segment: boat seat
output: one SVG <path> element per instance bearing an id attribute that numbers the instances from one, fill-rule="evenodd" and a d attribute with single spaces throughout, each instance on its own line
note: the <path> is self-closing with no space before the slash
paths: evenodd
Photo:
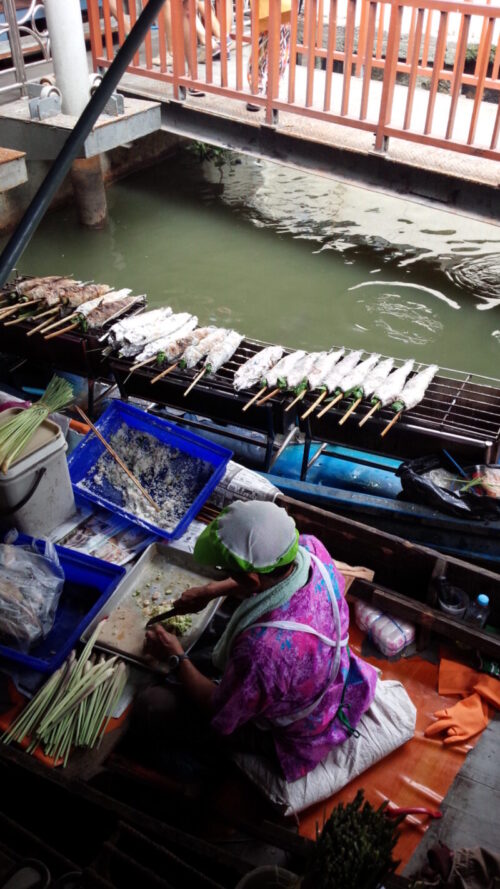
<path id="1" fill-rule="evenodd" d="M 330 798 L 362 773 L 411 739 L 414 733 L 416 720 L 416 709 L 402 684 L 394 680 L 378 680 L 373 702 L 356 727 L 360 734 L 357 738 L 353 736 L 337 747 L 311 772 L 294 782 L 288 783 L 269 768 L 268 764 L 258 755 L 238 753 L 234 755 L 234 760 L 239 768 L 258 786 L 263 793 L 287 815 L 299 813 L 310 806 Z"/>

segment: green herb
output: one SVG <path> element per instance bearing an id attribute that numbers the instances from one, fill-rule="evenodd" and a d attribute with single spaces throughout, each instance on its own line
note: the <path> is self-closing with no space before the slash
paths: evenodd
<path id="1" fill-rule="evenodd" d="M 70 383 L 64 379 L 54 376 L 41 399 L 29 408 L 21 411 L 0 427 L 0 462 L 2 472 L 6 473 L 11 463 L 26 446 L 29 442 L 42 422 L 46 419 L 49 414 L 62 408 L 73 400 L 73 389 Z"/>
<path id="2" fill-rule="evenodd" d="M 162 365 L 166 360 L 166 353 L 163 351 L 161 351 L 157 353 L 156 358 L 156 362 L 158 365 Z"/>
<path id="3" fill-rule="evenodd" d="M 364 798 L 364 791 L 360 790 L 353 801 L 345 806 L 341 803 L 330 815 L 317 839 L 302 885 L 303 889 L 377 889 L 386 877 L 396 869 L 398 863 L 393 860 L 392 853 L 398 839 L 397 828 L 405 815 L 390 820 L 385 813 L 387 801 L 375 810 Z"/>

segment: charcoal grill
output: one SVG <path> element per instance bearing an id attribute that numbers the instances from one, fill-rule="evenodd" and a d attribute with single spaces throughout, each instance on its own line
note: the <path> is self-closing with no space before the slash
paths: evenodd
<path id="1" fill-rule="evenodd" d="M 295 429 L 296 413 L 293 409 L 286 413 L 285 409 L 291 398 L 281 393 L 260 407 L 254 405 L 244 412 L 242 408 L 257 390 L 237 392 L 232 388 L 235 371 L 257 352 L 269 344 L 246 339 L 241 344 L 232 358 L 216 373 L 201 379 L 185 398 L 184 393 L 199 371 L 199 366 L 192 370 L 176 369 L 152 386 L 151 381 L 160 371 L 156 365 L 147 365 L 132 372 L 133 362 L 127 359 L 111 358 L 109 364 L 123 397 L 134 397 L 198 415 L 224 425 L 229 424 L 262 433 L 264 437 L 265 459 L 266 470 L 270 464 L 276 434 L 288 434 Z M 210 428 L 201 421 L 189 424 L 201 430 Z"/>
<path id="2" fill-rule="evenodd" d="M 232 386 L 235 370 L 268 343 L 245 339 L 233 357 L 217 373 L 199 381 L 186 398 L 183 393 L 199 371 L 174 370 L 152 387 L 151 381 L 159 372 L 157 366 L 145 366 L 131 373 L 132 361 L 112 357 L 110 365 L 123 397 L 133 396 L 223 423 L 265 433 L 267 437 L 266 469 L 268 468 L 276 434 L 290 435 L 297 422 L 305 437 L 303 475 L 305 479 L 312 440 L 349 445 L 361 450 L 372 451 L 394 457 L 409 458 L 426 455 L 440 448 L 451 448 L 456 456 L 466 462 L 495 462 L 500 454 L 500 381 L 457 371 L 445 371 L 450 375 L 436 377 L 430 385 L 422 402 L 413 410 L 405 412 L 384 439 L 379 434 L 394 415 L 389 408 L 381 409 L 360 429 L 358 423 L 372 405 L 365 399 L 343 426 L 338 425 L 349 404 L 346 399 L 318 420 L 314 413 L 305 422 L 298 419 L 318 394 L 309 394 L 289 412 L 284 411 L 293 398 L 292 393 L 279 393 L 260 408 L 254 405 L 245 413 L 241 409 L 257 389 L 236 393 Z M 204 429 L 201 421 L 197 427 Z"/>
<path id="3" fill-rule="evenodd" d="M 85 334 L 77 329 L 46 341 L 40 331 L 29 338 L 26 334 L 40 322 L 28 319 L 15 325 L 7 327 L 0 323 L 0 351 L 33 361 L 43 362 L 66 372 L 85 377 L 89 380 L 89 409 L 92 413 L 91 408 L 93 385 L 96 380 L 113 381 L 108 359 L 109 348 L 106 348 L 105 333 L 109 324 L 98 330 L 89 329 Z M 120 320 L 131 315 L 144 311 L 145 305 L 135 304 L 120 315 Z M 119 319 L 115 318 L 112 323 Z"/>
<path id="4" fill-rule="evenodd" d="M 358 423 L 371 407 L 370 401 L 364 400 L 343 426 L 338 425 L 350 402 L 346 400 L 340 402 L 320 419 L 314 414 L 299 424 L 307 440 L 302 471 L 304 479 L 309 459 L 309 447 L 313 440 L 346 445 L 395 457 L 410 458 L 422 456 L 443 448 L 451 448 L 455 456 L 467 463 L 496 463 L 500 454 L 500 381 L 457 371 L 450 371 L 450 377 L 439 376 L 434 378 L 427 390 L 423 401 L 410 411 L 405 411 L 385 437 L 381 438 L 380 434 L 395 414 L 389 407 L 381 409 L 360 429 Z M 302 403 L 311 404 L 314 399 L 309 394 Z"/>

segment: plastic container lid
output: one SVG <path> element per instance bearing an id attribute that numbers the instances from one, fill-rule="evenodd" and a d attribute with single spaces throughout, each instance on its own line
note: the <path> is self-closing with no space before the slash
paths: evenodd
<path id="1" fill-rule="evenodd" d="M 489 598 L 488 596 L 484 594 L 480 594 L 477 598 L 477 602 L 482 606 L 488 606 L 489 604 Z"/>

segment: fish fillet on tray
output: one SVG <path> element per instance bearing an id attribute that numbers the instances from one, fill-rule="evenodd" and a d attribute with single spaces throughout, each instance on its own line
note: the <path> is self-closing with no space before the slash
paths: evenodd
<path id="1" fill-rule="evenodd" d="M 90 625 L 82 638 L 86 640 L 94 630 L 98 622 L 106 618 L 101 628 L 96 647 L 120 656 L 139 665 L 166 672 L 169 668 L 159 662 L 151 662 L 145 658 L 143 650 L 146 624 L 150 618 L 169 609 L 185 590 L 191 587 L 204 585 L 214 578 L 221 579 L 221 573 L 198 567 L 192 555 L 161 543 L 155 543 L 147 548 L 135 566 L 131 569 Z M 191 615 L 191 626 L 179 637 L 184 651 L 189 652 L 210 623 L 220 604 L 221 599 L 215 599 L 199 613 Z M 167 621 L 165 628 L 170 629 Z"/>

